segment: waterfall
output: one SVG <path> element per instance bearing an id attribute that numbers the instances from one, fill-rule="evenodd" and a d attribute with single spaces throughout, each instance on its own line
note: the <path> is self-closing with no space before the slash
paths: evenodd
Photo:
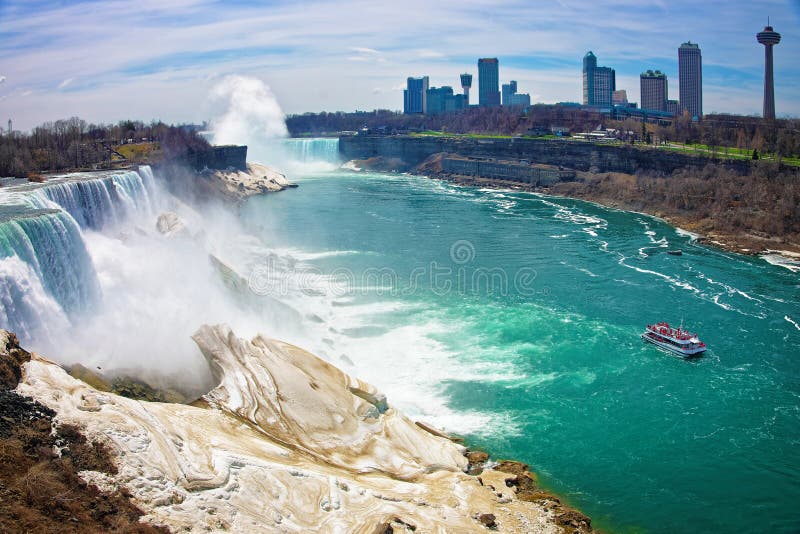
<path id="1" fill-rule="evenodd" d="M 96 272 L 82 235 L 81 228 L 99 230 L 109 225 L 121 223 L 130 216 L 152 214 L 155 185 L 151 168 L 142 166 L 140 172 L 130 171 L 91 176 L 83 174 L 58 177 L 41 186 L 26 184 L 0 192 L 0 327 L 14 331 L 24 340 L 29 341 L 35 337 L 42 337 L 68 323 L 70 318 L 80 317 L 100 301 L 101 291 Z"/>
<path id="2" fill-rule="evenodd" d="M 1 327 L 16 330 L 22 339 L 32 334 L 36 327 L 46 327 L 38 321 L 45 316 L 57 315 L 58 308 L 68 315 L 77 315 L 86 311 L 97 302 L 100 296 L 100 288 L 95 271 L 77 223 L 67 212 L 50 212 L 14 218 L 0 223 L 0 314 Z"/>
<path id="3" fill-rule="evenodd" d="M 108 175 L 100 178 L 76 179 L 46 185 L 35 191 L 38 195 L 52 202 L 69 213 L 81 227 L 98 230 L 109 224 L 117 224 L 133 213 L 152 213 L 152 207 L 150 198 L 152 194 L 152 172 L 149 167 L 142 166 L 140 174 L 135 171 L 130 171 Z"/>
<path id="4" fill-rule="evenodd" d="M 307 139 L 293 138 L 282 141 L 290 157 L 294 160 L 301 163 L 309 163 L 322 162 L 338 165 L 342 163 L 339 151 L 339 143 L 338 138 L 311 138 Z"/>
<path id="5" fill-rule="evenodd" d="M 25 343 L 29 343 L 36 339 L 53 339 L 56 333 L 65 329 L 69 323 L 62 307 L 45 290 L 37 273 L 30 265 L 16 256 L 0 258 L 0 326 L 13 332 Z"/>

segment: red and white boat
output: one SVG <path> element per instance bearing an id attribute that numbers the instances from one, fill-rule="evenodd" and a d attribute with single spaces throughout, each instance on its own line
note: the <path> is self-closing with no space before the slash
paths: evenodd
<path id="1" fill-rule="evenodd" d="M 684 330 L 682 326 L 673 329 L 667 322 L 660 322 L 652 325 L 647 325 L 646 331 L 642 335 L 642 339 L 665 349 L 676 353 L 682 356 L 693 356 L 703 353 L 707 348 L 705 344 L 698 338 L 696 334 Z"/>

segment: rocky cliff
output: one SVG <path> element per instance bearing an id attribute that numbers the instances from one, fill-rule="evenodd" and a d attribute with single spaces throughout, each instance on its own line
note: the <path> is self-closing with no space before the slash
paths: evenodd
<path id="1" fill-rule="evenodd" d="M 208 169 L 222 170 L 232 168 L 244 172 L 247 168 L 247 146 L 227 145 L 213 146 L 203 150 L 191 150 L 186 154 L 187 163 L 193 168 L 197 170 Z"/>
<path id="2" fill-rule="evenodd" d="M 239 202 L 250 196 L 271 192 L 279 191 L 296 186 L 288 181 L 283 174 L 272 168 L 257 163 L 247 163 L 244 170 L 233 167 L 218 169 L 204 168 L 198 171 L 184 165 L 169 164 L 155 166 L 156 171 L 163 177 L 165 185 L 173 195 L 191 202 L 213 199 L 220 199 L 228 201 Z"/>
<path id="3" fill-rule="evenodd" d="M 99 471 L 88 467 L 79 474 L 86 483 L 102 492 L 129 495 L 147 524 L 165 526 L 174 531 L 299 532 L 478 532 L 490 529 L 503 532 L 590 532 L 589 519 L 559 504 L 558 499 L 541 491 L 526 466 L 515 462 L 490 463 L 485 453 L 467 453 L 464 447 L 412 421 L 393 408 L 376 389 L 295 346 L 261 336 L 248 340 L 239 338 L 226 326 L 203 326 L 193 338 L 210 364 L 218 385 L 199 401 L 189 405 L 139 401 L 98 390 L 68 375 L 61 367 L 33 353 L 27 362 L 0 347 L 0 360 L 16 363 L 20 378 L 15 394 L 32 399 L 53 412 L 59 424 L 78 427 L 88 441 L 107 450 L 116 468 Z"/>
<path id="4" fill-rule="evenodd" d="M 378 157 L 401 160 L 406 170 L 415 167 L 433 154 L 442 153 L 456 154 L 462 156 L 525 160 L 534 163 L 558 166 L 579 171 L 600 173 L 615 172 L 633 174 L 640 170 L 646 171 L 653 170 L 665 173 L 688 167 L 701 168 L 712 162 L 724 165 L 745 173 L 749 168 L 749 161 L 721 161 L 657 149 L 630 146 L 602 145 L 586 142 L 563 140 L 512 138 L 478 138 L 423 136 L 340 136 L 339 148 L 344 158 L 348 160 L 358 159 L 363 160 Z"/>

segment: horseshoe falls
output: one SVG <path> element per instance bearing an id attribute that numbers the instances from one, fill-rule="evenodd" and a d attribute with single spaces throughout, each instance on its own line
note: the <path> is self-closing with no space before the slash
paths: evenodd
<path id="1" fill-rule="evenodd" d="M 310 174 L 336 171 L 342 163 L 338 146 L 338 138 L 287 138 L 287 139 L 256 140 L 248 143 L 248 159 L 279 169 L 292 180 Z"/>
<path id="2" fill-rule="evenodd" d="M 292 138 L 283 141 L 283 145 L 289 156 L 292 161 L 303 163 L 326 163 L 330 165 L 336 165 L 341 163 L 340 159 L 338 143 L 338 138 Z"/>

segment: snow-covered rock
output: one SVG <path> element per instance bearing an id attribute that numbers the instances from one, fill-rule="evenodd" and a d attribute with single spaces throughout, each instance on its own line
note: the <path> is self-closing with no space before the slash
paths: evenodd
<path id="1" fill-rule="evenodd" d="M 394 409 L 376 389 L 295 346 L 261 336 L 248 340 L 239 338 L 226 326 L 203 326 L 193 337 L 211 366 L 218 385 L 194 405 L 142 402 L 98 391 L 68 375 L 60 366 L 34 354 L 24 368 L 17 392 L 31 397 L 55 410 L 59 421 L 79 425 L 88 439 L 107 443 L 118 465 L 118 473 L 110 477 L 83 473 L 84 478 L 105 488 L 126 488 L 149 521 L 179 531 L 288 532 L 386 532 L 391 525 L 396 532 L 412 524 L 418 532 L 473 532 L 486 530 L 479 518 L 492 514 L 499 532 L 561 532 L 545 505 L 517 500 L 508 486 L 509 473 L 487 474 L 486 483 L 463 472 L 466 465 L 462 446 L 425 430 Z"/>

